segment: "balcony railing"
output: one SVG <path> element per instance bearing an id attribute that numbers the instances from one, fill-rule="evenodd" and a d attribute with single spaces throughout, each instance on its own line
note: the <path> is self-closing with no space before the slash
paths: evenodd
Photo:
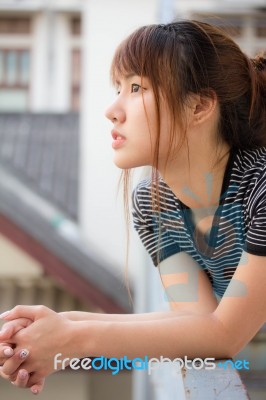
<path id="1" fill-rule="evenodd" d="M 244 400 L 249 399 L 246 387 L 242 381 L 237 369 L 241 366 L 236 364 L 233 360 L 229 359 L 215 360 L 215 368 L 207 370 L 206 368 L 199 369 L 191 368 L 176 368 L 176 364 L 170 362 L 160 363 L 160 367 L 151 372 L 151 381 L 154 394 L 152 398 L 158 400 L 166 399 L 171 400 Z"/>

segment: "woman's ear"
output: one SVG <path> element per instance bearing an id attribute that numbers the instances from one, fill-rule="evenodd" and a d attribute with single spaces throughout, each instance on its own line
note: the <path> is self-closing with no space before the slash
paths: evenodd
<path id="1" fill-rule="evenodd" d="M 191 113 L 192 121 L 197 124 L 197 123 L 201 123 L 212 117 L 217 107 L 218 102 L 216 93 L 213 91 L 209 91 L 205 94 L 197 94 L 193 95 L 192 94 L 190 106 L 191 104 Z"/>

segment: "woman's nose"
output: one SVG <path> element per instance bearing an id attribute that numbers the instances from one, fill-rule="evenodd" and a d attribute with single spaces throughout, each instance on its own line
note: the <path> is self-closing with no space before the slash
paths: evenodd
<path id="1" fill-rule="evenodd" d="M 112 106 L 109 106 L 105 111 L 105 117 L 111 121 L 113 121 L 114 117 L 114 113 L 112 109 Z"/>
<path id="2" fill-rule="evenodd" d="M 125 111 L 115 102 L 108 107 L 105 112 L 105 117 L 114 123 L 115 121 L 122 122 L 125 120 Z"/>

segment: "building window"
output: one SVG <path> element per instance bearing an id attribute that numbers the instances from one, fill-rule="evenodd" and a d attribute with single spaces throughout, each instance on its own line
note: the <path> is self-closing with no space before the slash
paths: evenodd
<path id="1" fill-rule="evenodd" d="M 71 20 L 71 34 L 74 36 L 80 36 L 81 34 L 81 18 L 79 17 L 73 17 Z"/>
<path id="2" fill-rule="evenodd" d="M 71 107 L 73 111 L 78 111 L 80 107 L 80 95 L 81 73 L 81 53 L 80 49 L 73 49 L 72 52 L 72 61 L 71 82 L 71 97 L 72 99 L 71 104 L 72 102 Z"/>
<path id="3" fill-rule="evenodd" d="M 30 22 L 31 22 L 30 18 L 15 18 L 1 17 L 0 20 L 0 34 L 30 34 L 31 30 L 31 27 Z"/>
<path id="4" fill-rule="evenodd" d="M 26 49 L 0 49 L 0 111 L 26 111 L 28 108 L 29 87 L 30 65 L 30 52 Z"/>

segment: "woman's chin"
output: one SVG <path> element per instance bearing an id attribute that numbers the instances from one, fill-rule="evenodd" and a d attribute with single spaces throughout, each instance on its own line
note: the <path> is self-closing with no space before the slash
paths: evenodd
<path id="1" fill-rule="evenodd" d="M 120 157 L 115 155 L 113 161 L 116 166 L 121 169 L 129 169 L 139 167 L 143 165 L 142 163 L 138 162 L 135 160 L 131 160 L 125 157 Z"/>
<path id="2" fill-rule="evenodd" d="M 125 163 L 121 162 L 118 162 L 114 161 L 114 163 L 116 166 L 117 167 L 120 169 L 124 170 L 134 168 L 134 166 L 132 166 L 132 164 L 124 162 Z"/>

